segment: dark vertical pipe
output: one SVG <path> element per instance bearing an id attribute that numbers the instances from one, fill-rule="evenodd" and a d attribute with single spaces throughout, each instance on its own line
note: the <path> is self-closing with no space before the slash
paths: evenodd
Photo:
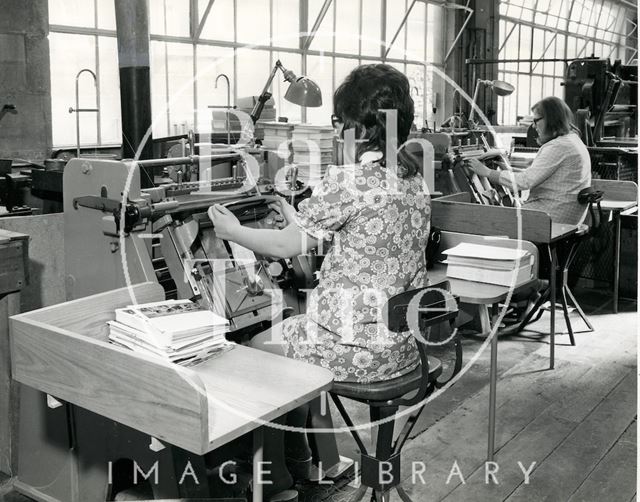
<path id="1" fill-rule="evenodd" d="M 148 4 L 147 0 L 115 0 L 120 86 L 122 126 L 122 158 L 134 158 L 136 153 L 152 123 L 151 106 L 149 52 Z M 143 189 L 153 186 L 153 168 L 140 167 L 141 185 Z M 139 155 L 140 159 L 152 159 L 152 139 L 150 133 Z"/>

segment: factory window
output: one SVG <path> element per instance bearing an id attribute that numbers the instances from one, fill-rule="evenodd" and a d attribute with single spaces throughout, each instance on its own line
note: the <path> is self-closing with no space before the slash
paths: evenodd
<path id="1" fill-rule="evenodd" d="M 276 60 L 299 75 L 306 74 L 320 85 L 324 98 L 323 107 L 304 110 L 283 99 L 287 86 L 280 74 L 275 78 L 271 90 L 278 116 L 288 117 L 290 121 L 329 124 L 333 92 L 351 69 L 362 63 L 388 62 L 408 74 L 416 107 L 416 123 L 432 122 L 444 83 L 435 81 L 431 64 L 442 69 L 443 50 L 440 43 L 445 12 L 440 1 L 382 0 L 309 0 L 305 10 L 300 0 L 149 0 L 151 92 L 154 137 L 181 134 L 192 128 L 205 133 L 221 123 L 227 98 L 226 83 L 215 84 L 217 74 L 224 73 L 229 77 L 231 104 L 240 98 L 259 94 Z M 53 136 L 54 146 L 75 146 L 75 116 L 67 111 L 74 106 L 74 76 L 81 68 L 89 68 L 98 75 L 100 124 L 91 113 L 81 114 L 81 145 L 118 144 L 121 140 L 118 68 L 114 0 L 49 0 Z M 81 108 L 94 107 L 95 92 L 89 75 L 83 75 L 80 90 Z M 310 33 L 317 21 L 317 33 Z M 299 33 L 306 26 L 307 33 Z"/>
<path id="2" fill-rule="evenodd" d="M 498 59 L 504 60 L 498 64 L 498 78 L 514 85 L 517 89 L 513 94 L 498 101 L 498 122 L 502 124 L 515 124 L 518 116 L 530 115 L 530 107 L 540 98 L 547 95 L 563 96 L 562 82 L 567 61 L 576 58 L 594 56 L 600 58 L 621 59 L 626 65 L 637 56 L 634 48 L 629 48 L 626 43 L 627 36 L 634 27 L 632 20 L 637 11 L 631 12 L 621 3 L 610 0 L 538 0 L 534 2 L 523 0 L 500 0 L 499 45 Z"/>

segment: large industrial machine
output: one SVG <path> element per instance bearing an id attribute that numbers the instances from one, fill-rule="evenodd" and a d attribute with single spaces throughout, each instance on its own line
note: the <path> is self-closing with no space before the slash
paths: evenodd
<path id="1" fill-rule="evenodd" d="M 278 260 L 255 255 L 249 250 L 218 238 L 206 212 L 213 203 L 224 205 L 234 213 L 243 225 L 259 228 L 276 228 L 276 214 L 268 205 L 275 200 L 274 186 L 264 179 L 252 177 L 243 156 L 233 151 L 224 151 L 208 157 L 223 158 L 233 163 L 234 176 L 202 182 L 177 183 L 141 190 L 138 173 L 139 163 L 154 166 L 198 163 L 206 158 L 197 156 L 135 162 L 92 159 L 74 159 L 67 164 L 64 174 L 65 230 L 67 285 L 67 297 L 71 299 L 146 281 L 158 281 L 165 289 L 167 298 L 190 298 L 230 320 L 232 331 L 244 334 L 261 328 L 286 307 L 280 294 L 283 289 L 293 289 L 295 273 L 304 271 L 299 260 Z"/>

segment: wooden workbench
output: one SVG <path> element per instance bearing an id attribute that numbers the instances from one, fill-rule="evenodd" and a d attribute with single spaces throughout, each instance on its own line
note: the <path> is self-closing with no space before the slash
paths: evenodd
<path id="1" fill-rule="evenodd" d="M 27 235 L 0 229 L 0 471 L 12 476 L 15 471 L 16 461 L 16 449 L 15 445 L 17 426 L 18 394 L 16 384 L 12 382 L 10 368 L 9 333 L 9 317 L 20 312 L 20 292 L 27 282 L 28 272 L 28 243 L 29 239 Z"/>
<path id="2" fill-rule="evenodd" d="M 11 319 L 12 337 L 11 345 L 13 376 L 19 382 L 66 402 L 117 422 L 151 437 L 199 456 L 211 451 L 313 399 L 332 386 L 333 374 L 327 369 L 238 345 L 228 352 L 194 367 L 184 367 L 121 348 L 108 342 L 106 321 L 114 319 L 115 309 L 133 303 L 132 296 L 140 303 L 162 300 L 164 294 L 158 283 L 145 283 L 95 295 L 15 316 Z M 81 487 L 72 487 L 80 500 L 89 500 Z M 105 461 L 101 474 L 103 486 L 107 477 Z M 20 476 L 16 486 L 20 488 Z"/>

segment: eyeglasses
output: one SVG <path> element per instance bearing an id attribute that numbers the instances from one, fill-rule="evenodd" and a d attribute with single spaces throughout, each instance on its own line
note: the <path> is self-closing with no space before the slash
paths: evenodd
<path id="1" fill-rule="evenodd" d="M 545 117 L 537 117 L 539 118 L 534 118 L 533 120 L 533 124 L 537 127 L 538 120 L 539 121 L 541 120 Z"/>
<path id="2" fill-rule="evenodd" d="M 342 118 L 334 114 L 332 114 L 331 117 L 331 123 L 334 128 L 335 129 L 336 129 L 343 125 L 343 121 Z"/>

